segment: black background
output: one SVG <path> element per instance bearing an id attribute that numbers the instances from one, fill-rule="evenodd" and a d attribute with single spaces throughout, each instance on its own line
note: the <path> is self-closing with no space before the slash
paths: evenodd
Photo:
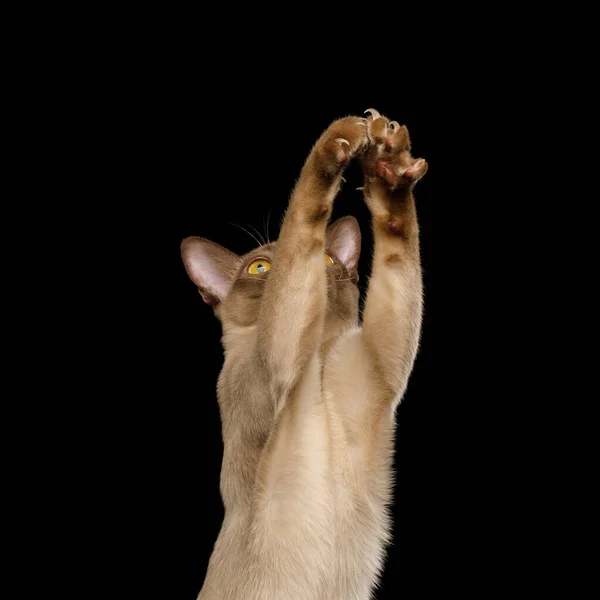
<path id="1" fill-rule="evenodd" d="M 116 111 L 119 132 L 106 166 L 111 175 L 99 182 L 98 210 L 104 214 L 110 209 L 110 229 L 102 234 L 106 273 L 111 282 L 106 301 L 118 325 L 110 355 L 103 357 L 110 400 L 102 404 L 101 415 L 111 420 L 112 449 L 117 465 L 107 475 L 110 481 L 109 500 L 127 524 L 114 543 L 139 558 L 139 583 L 174 600 L 195 600 L 224 514 L 218 487 L 223 446 L 215 388 L 222 361 L 220 325 L 187 276 L 180 257 L 180 242 L 188 235 L 204 236 L 238 253 L 250 251 L 257 243 L 237 226 L 257 229 L 275 239 L 295 180 L 313 144 L 332 120 L 351 114 L 361 115 L 371 107 L 409 127 L 413 143 L 413 156 L 427 158 L 430 170 L 415 190 L 421 233 L 421 249 L 425 289 L 425 310 L 422 341 L 408 389 L 397 413 L 396 477 L 394 512 L 394 535 L 377 598 L 413 598 L 442 583 L 434 563 L 439 536 L 435 523 L 440 509 L 430 490 L 439 486 L 440 448 L 435 436 L 440 394 L 433 389 L 437 374 L 433 363 L 436 310 L 434 231 L 436 161 L 433 126 L 429 116 L 415 105 L 386 94 L 367 94 L 361 98 L 339 93 L 318 97 L 300 97 L 291 89 L 247 89 L 243 102 L 233 102 L 215 87 L 211 97 L 188 93 L 187 85 L 175 84 L 168 93 L 146 84 L 145 93 L 126 96 Z M 356 215 L 363 236 L 360 266 L 362 297 L 368 280 L 372 243 L 369 214 L 357 187 L 363 184 L 359 168 L 351 163 L 332 216 Z M 125 244 L 111 245 L 112 232 L 119 229 Z M 111 137 L 113 130 L 107 118 L 107 134 Z"/>
<path id="2" fill-rule="evenodd" d="M 498 74 L 486 53 L 473 64 L 472 52 L 440 68 L 424 59 L 417 46 L 402 43 L 381 25 L 386 17 L 352 14 L 352 35 L 339 26 L 334 33 L 314 20 L 319 31 L 288 40 L 292 27 L 278 28 L 282 44 L 261 38 L 256 27 L 246 41 L 219 18 L 189 19 L 193 32 L 182 32 L 183 18 L 169 26 L 161 9 L 157 28 L 139 10 L 132 21 L 110 14 L 117 27 L 78 28 L 76 41 L 47 28 L 53 43 L 32 49 L 32 68 L 20 69 L 25 84 L 14 88 L 24 114 L 16 123 L 24 153 L 16 145 L 11 152 L 25 167 L 18 204 L 26 214 L 22 220 L 5 219 L 5 230 L 19 235 L 18 253 L 25 247 L 32 255 L 24 270 L 33 285 L 24 320 L 7 313 L 7 323 L 21 330 L 30 319 L 44 324 L 23 338 L 27 367 L 19 385 L 40 387 L 40 393 L 18 402 L 34 446 L 32 470 L 18 469 L 34 486 L 26 520 L 52 532 L 23 542 L 39 551 L 42 563 L 57 558 L 57 587 L 76 580 L 78 598 L 103 585 L 111 598 L 128 586 L 127 596 L 195 600 L 223 514 L 218 492 L 221 443 L 214 384 L 222 361 L 219 325 L 186 276 L 178 251 L 182 237 L 201 234 L 242 253 L 253 246 L 251 238 L 229 223 L 262 227 L 269 213 L 272 237 L 309 147 L 332 119 L 373 107 L 410 127 L 415 155 L 428 159 L 430 171 L 416 189 L 425 283 L 424 336 L 407 393 L 398 411 L 394 546 L 390 549 L 379 598 L 421 598 L 476 587 L 475 597 L 486 597 L 514 574 L 530 572 L 536 520 L 549 537 L 544 502 L 527 504 L 525 493 L 540 468 L 556 466 L 532 437 L 548 407 L 542 384 L 554 387 L 560 366 L 554 328 L 564 312 L 545 314 L 547 300 L 556 295 L 556 272 L 570 272 L 552 245 L 566 230 L 547 202 L 564 198 L 564 180 L 550 194 L 540 190 L 545 177 L 527 167 L 539 148 L 543 163 L 553 165 L 550 143 L 541 146 L 535 135 L 521 139 L 553 94 L 531 104 L 511 65 Z M 361 180 L 351 168 L 334 214 L 357 214 L 363 232 L 362 283 L 367 281 L 370 246 L 368 215 L 355 188 Z M 26 579 L 45 591 L 49 584 L 33 566 Z M 553 269 L 542 299 L 533 294 L 544 278 L 541 266 Z M 542 401 L 527 421 L 527 400 Z M 57 540 L 69 547 L 69 560 L 56 550 Z M 550 361 L 538 359 L 543 345 L 554 355 Z M 360 62 L 347 51 L 357 41 Z M 553 438 L 562 436 L 561 428 L 547 428 Z M 531 459 L 522 454 L 521 448 L 536 448 Z M 38 276 L 41 265 L 49 271 L 46 281 Z M 40 361 L 39 370 L 29 368 L 31 357 Z M 561 557 L 565 547 L 546 546 Z"/>

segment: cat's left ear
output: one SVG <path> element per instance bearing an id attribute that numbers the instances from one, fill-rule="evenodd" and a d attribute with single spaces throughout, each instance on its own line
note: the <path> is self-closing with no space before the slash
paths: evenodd
<path id="1" fill-rule="evenodd" d="M 191 279 L 196 285 L 202 297 L 206 303 L 213 307 L 223 300 L 229 291 L 240 263 L 240 257 L 219 245 L 204 238 L 196 237 L 188 237 L 181 243 L 181 252 L 186 271 Z"/>
<path id="2" fill-rule="evenodd" d="M 361 249 L 361 235 L 359 226 L 357 220 L 351 216 L 346 216 L 337 220 L 328 227 L 326 234 L 326 248 L 343 263 L 350 274 L 356 271 Z"/>

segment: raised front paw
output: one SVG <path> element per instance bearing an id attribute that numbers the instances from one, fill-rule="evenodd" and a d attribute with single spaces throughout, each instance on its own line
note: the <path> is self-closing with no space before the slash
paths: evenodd
<path id="1" fill-rule="evenodd" d="M 331 124 L 318 141 L 314 149 L 314 157 L 322 171 L 333 176 L 338 175 L 355 155 L 366 148 L 368 143 L 367 122 L 365 118 L 351 116 L 337 120 Z"/>
<path id="2" fill-rule="evenodd" d="M 370 116 L 365 120 L 369 143 L 361 159 L 364 173 L 370 179 L 379 179 L 392 191 L 403 188 L 410 189 L 426 172 L 429 164 L 423 159 L 412 158 L 410 138 L 406 126 L 399 125 L 397 121 L 390 121 L 374 109 L 366 109 Z"/>

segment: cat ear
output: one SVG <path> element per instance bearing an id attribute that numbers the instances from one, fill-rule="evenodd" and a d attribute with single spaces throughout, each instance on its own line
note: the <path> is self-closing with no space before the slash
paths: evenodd
<path id="1" fill-rule="evenodd" d="M 196 285 L 204 301 L 213 307 L 225 298 L 232 284 L 241 260 L 239 256 L 219 245 L 206 239 L 198 237 L 187 237 L 181 244 L 181 253 L 185 268 L 190 278 Z"/>
<path id="2" fill-rule="evenodd" d="M 361 235 L 359 226 L 357 220 L 351 216 L 347 216 L 339 219 L 328 227 L 326 235 L 326 246 L 345 266 L 349 272 L 355 270 L 359 259 L 361 247 Z"/>

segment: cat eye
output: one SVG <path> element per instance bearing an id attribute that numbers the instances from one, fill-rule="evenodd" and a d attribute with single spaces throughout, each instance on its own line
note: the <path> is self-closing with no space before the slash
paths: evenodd
<path id="1" fill-rule="evenodd" d="M 268 260 L 264 259 L 260 259 L 252 262 L 247 269 L 248 273 L 255 275 L 255 274 L 259 274 L 264 273 L 270 270 L 272 264 Z"/>
<path id="2" fill-rule="evenodd" d="M 334 264 L 334 260 L 327 254 L 325 254 L 327 264 L 329 265 L 333 265 Z"/>

